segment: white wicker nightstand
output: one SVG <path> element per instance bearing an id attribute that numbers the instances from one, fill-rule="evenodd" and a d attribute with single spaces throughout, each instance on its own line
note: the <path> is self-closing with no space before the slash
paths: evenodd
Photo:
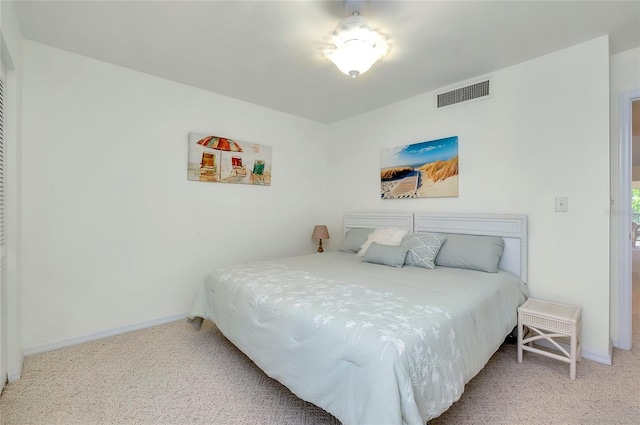
<path id="1" fill-rule="evenodd" d="M 523 350 L 532 352 L 570 363 L 570 379 L 576 379 L 576 362 L 581 359 L 581 341 L 580 337 L 581 325 L 581 307 L 555 303 L 529 298 L 523 305 L 518 308 L 518 362 L 522 362 L 523 356 Z M 545 339 L 555 346 L 563 354 L 556 354 L 533 347 L 533 341 Z M 569 338 L 570 351 L 568 353 L 554 338 Z"/>

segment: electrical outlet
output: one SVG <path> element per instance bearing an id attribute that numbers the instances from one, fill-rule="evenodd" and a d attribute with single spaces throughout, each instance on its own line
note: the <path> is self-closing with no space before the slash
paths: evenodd
<path id="1" fill-rule="evenodd" d="M 556 197 L 555 200 L 555 211 L 558 212 L 567 212 L 568 210 L 568 197 Z"/>

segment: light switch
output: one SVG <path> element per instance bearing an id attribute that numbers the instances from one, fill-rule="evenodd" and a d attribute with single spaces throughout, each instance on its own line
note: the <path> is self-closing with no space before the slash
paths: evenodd
<path id="1" fill-rule="evenodd" d="M 558 212 L 567 212 L 568 210 L 568 197 L 556 197 L 555 200 L 555 211 Z"/>

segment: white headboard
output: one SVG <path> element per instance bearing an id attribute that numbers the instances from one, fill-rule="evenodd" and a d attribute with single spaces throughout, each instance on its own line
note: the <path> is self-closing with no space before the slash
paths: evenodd
<path id="1" fill-rule="evenodd" d="M 498 265 L 500 269 L 508 271 L 517 275 L 526 283 L 528 278 L 527 247 L 527 215 L 521 215 L 439 213 L 349 213 L 344 215 L 344 222 L 343 235 L 351 228 L 381 228 L 390 227 L 403 228 L 416 233 L 432 232 L 498 236 L 504 240 L 505 246 L 503 254 Z"/>
<path id="2" fill-rule="evenodd" d="M 503 254 L 498 265 L 499 269 L 506 270 L 519 276 L 526 283 L 528 278 L 527 229 L 527 215 L 471 214 L 439 213 L 415 213 L 414 218 L 414 232 L 418 233 L 431 232 L 499 236 L 504 240 L 505 245 Z"/>
<path id="3" fill-rule="evenodd" d="M 406 229 L 410 232 L 413 232 L 414 221 L 412 213 L 350 213 L 344 215 L 344 224 L 343 235 L 346 234 L 347 230 L 354 228 L 383 228 L 390 227 Z"/>

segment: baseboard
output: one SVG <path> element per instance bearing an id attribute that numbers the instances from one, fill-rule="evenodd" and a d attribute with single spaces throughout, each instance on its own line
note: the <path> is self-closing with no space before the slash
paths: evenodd
<path id="1" fill-rule="evenodd" d="M 582 358 L 590 360 L 607 365 L 612 365 L 612 360 L 611 345 L 609 355 L 604 355 L 596 353 L 586 350 L 582 349 Z M 538 340 L 533 344 L 539 345 L 552 350 L 559 352 L 559 350 L 551 343 L 545 340 Z M 561 342 L 559 343 L 565 350 L 569 351 L 570 349 L 569 345 Z"/>
<path id="2" fill-rule="evenodd" d="M 100 339 L 133 331 L 173 322 L 187 318 L 186 312 L 174 315 L 160 318 L 135 324 L 80 336 L 72 338 L 56 341 L 49 343 L 23 348 L 23 355 L 27 356 L 75 345 L 82 343 Z"/>
<path id="3" fill-rule="evenodd" d="M 611 354 L 603 355 L 584 350 L 582 350 L 582 357 L 589 360 L 595 361 L 595 362 L 607 365 L 612 365 L 612 358 Z"/>
<path id="4" fill-rule="evenodd" d="M 8 373 L 8 382 L 14 382 L 19 380 L 21 376 L 21 374 L 24 358 L 24 354 L 21 353 L 20 357 L 18 360 L 18 364 L 16 369 L 14 370 L 9 370 Z"/>

